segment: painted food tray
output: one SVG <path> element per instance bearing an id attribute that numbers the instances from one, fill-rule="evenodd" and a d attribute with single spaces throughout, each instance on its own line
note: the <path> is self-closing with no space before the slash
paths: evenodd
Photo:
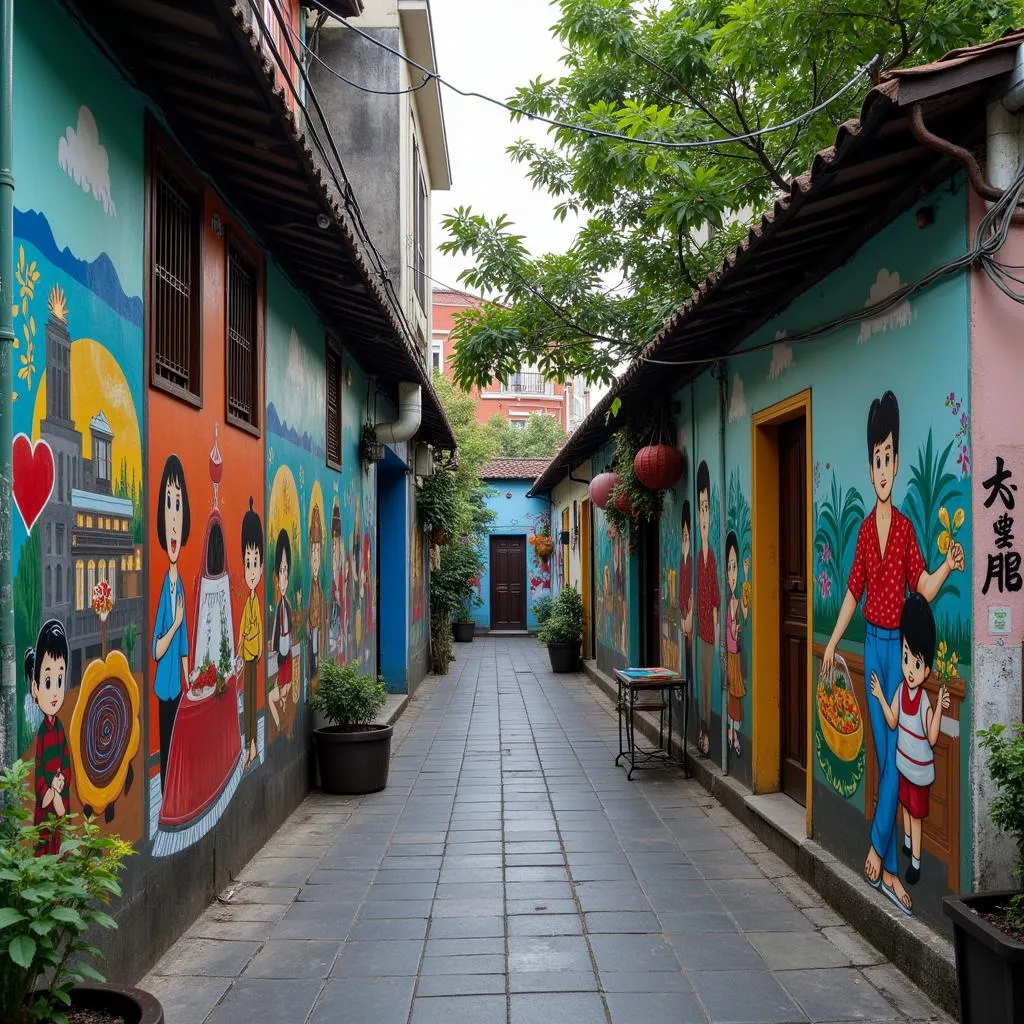
<path id="1" fill-rule="evenodd" d="M 842 656 L 836 655 L 832 672 L 828 676 L 819 678 L 816 693 L 817 712 L 822 735 L 830 751 L 842 762 L 854 762 L 862 751 L 864 736 L 864 725 L 848 667 Z"/>

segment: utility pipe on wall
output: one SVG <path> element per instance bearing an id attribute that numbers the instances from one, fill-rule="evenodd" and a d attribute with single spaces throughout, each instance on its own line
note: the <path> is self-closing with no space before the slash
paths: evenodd
<path id="1" fill-rule="evenodd" d="M 12 284 L 14 256 L 13 218 L 14 182 L 13 167 L 13 112 L 14 100 L 13 77 L 14 0 L 0 0 L 0 714 L 3 718 L 2 747 L 0 751 L 0 767 L 7 768 L 16 757 L 16 670 L 12 570 L 12 501 L 13 489 L 12 466 L 13 415 L 12 401 L 12 357 L 14 337 L 12 307 L 14 299 Z"/>
<path id="2" fill-rule="evenodd" d="M 1001 96 L 988 105 L 986 121 L 986 151 L 987 179 L 996 189 L 1003 190 L 1010 186 L 1024 158 L 1024 124 L 1020 115 L 1024 105 L 1024 43 L 1016 51 L 1014 68 L 1009 77 L 1009 84 Z"/>
<path id="3" fill-rule="evenodd" d="M 374 431 L 378 441 L 388 444 L 400 443 L 410 440 L 420 427 L 422 416 L 422 392 L 420 384 L 401 382 L 398 385 L 398 417 L 393 421 L 375 424 Z"/>
<path id="4" fill-rule="evenodd" d="M 716 561 L 721 576 L 720 592 L 728 593 L 728 587 L 722 587 L 721 582 L 726 580 L 727 567 L 725 561 L 727 505 L 726 440 L 727 393 L 727 363 L 723 360 L 718 363 L 719 419 L 720 502 L 719 509 L 719 555 Z M 728 687 L 726 625 L 721 606 L 718 619 L 719 630 L 717 639 L 720 645 L 721 723 L 722 771 L 725 776 L 729 774 L 728 755 Z M 728 614 L 728 596 L 723 610 Z M 710 725 L 710 709 L 707 717 Z"/>

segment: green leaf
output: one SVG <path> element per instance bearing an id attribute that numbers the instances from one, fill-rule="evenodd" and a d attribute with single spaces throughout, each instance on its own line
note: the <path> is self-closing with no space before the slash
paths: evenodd
<path id="1" fill-rule="evenodd" d="M 14 924 L 23 922 L 28 919 L 15 909 L 10 907 L 2 907 L 0 910 L 0 929 L 6 928 Z"/>
<path id="2" fill-rule="evenodd" d="M 113 917 L 106 913 L 98 910 L 92 912 L 92 923 L 96 924 L 105 929 L 112 930 L 117 929 L 117 923 Z"/>
<path id="3" fill-rule="evenodd" d="M 88 963 L 80 961 L 77 965 L 77 969 L 85 978 L 103 984 L 106 980 L 105 976 L 94 967 Z"/>
<path id="4" fill-rule="evenodd" d="M 59 906 L 52 909 L 51 916 L 56 920 L 72 925 L 81 930 L 85 930 L 86 924 L 79 912 L 69 907 Z"/>
<path id="5" fill-rule="evenodd" d="M 27 969 L 31 966 L 37 947 L 35 940 L 25 935 L 20 935 L 13 938 L 8 946 L 8 953 L 12 960 L 20 967 Z"/>

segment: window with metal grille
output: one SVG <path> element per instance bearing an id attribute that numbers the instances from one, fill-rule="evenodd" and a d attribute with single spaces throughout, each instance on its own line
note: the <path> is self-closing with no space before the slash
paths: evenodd
<path id="1" fill-rule="evenodd" d="M 259 429 L 259 370 L 260 358 L 259 301 L 259 271 L 255 262 L 234 239 L 229 239 L 227 262 L 227 354 L 227 419 L 237 425 Z"/>
<path id="2" fill-rule="evenodd" d="M 325 375 L 326 379 L 326 460 L 328 465 L 338 470 L 342 469 L 342 420 L 341 401 L 342 387 L 341 376 L 342 364 L 340 352 L 329 342 L 326 349 Z"/>
<path id="3" fill-rule="evenodd" d="M 201 401 L 201 317 L 200 300 L 202 197 L 200 188 L 159 143 L 151 148 L 149 259 L 150 289 L 148 312 L 152 383 L 197 404 Z"/>
<path id="4" fill-rule="evenodd" d="M 427 193 L 424 175 L 418 146 L 414 143 L 413 151 L 414 157 L 415 223 L 414 228 L 414 245 L 415 291 L 422 308 L 427 312 L 426 243 Z"/>

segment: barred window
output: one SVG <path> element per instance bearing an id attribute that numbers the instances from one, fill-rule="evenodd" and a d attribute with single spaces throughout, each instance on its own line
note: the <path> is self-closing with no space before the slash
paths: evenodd
<path id="1" fill-rule="evenodd" d="M 325 370 L 326 384 L 326 460 L 328 465 L 338 470 L 342 469 L 342 445 L 341 378 L 342 364 L 340 352 L 329 340 L 327 345 Z"/>
<path id="2" fill-rule="evenodd" d="M 259 295 L 259 269 L 255 261 L 235 239 L 229 238 L 227 264 L 227 419 L 237 425 L 255 429 L 259 429 L 259 366 L 260 362 Z"/>
<path id="3" fill-rule="evenodd" d="M 201 188 L 186 168 L 153 137 L 150 155 L 149 196 L 149 285 L 148 320 L 152 383 L 196 404 L 201 400 L 201 308 L 200 304 L 202 201 Z"/>

